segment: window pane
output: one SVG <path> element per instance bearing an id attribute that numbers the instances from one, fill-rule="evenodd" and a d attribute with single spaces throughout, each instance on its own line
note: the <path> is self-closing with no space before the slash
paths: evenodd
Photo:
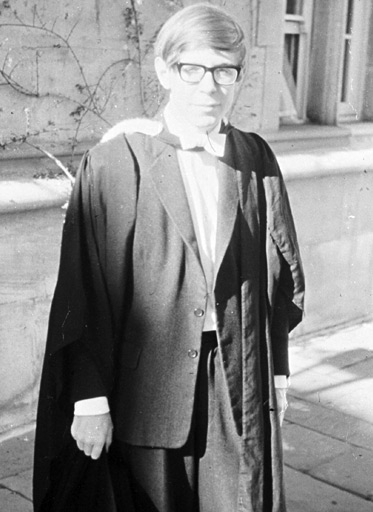
<path id="1" fill-rule="evenodd" d="M 341 93 L 341 101 L 345 103 L 348 99 L 348 95 L 349 77 L 350 72 L 351 50 L 351 40 L 349 39 L 345 41 L 344 53 L 343 70 L 342 84 Z"/>
<path id="2" fill-rule="evenodd" d="M 348 5 L 347 13 L 346 26 L 346 34 L 351 34 L 352 32 L 352 26 L 353 8 L 353 0 L 349 0 Z"/>
<path id="3" fill-rule="evenodd" d="M 340 102 L 348 102 L 351 67 L 352 38 L 352 32 L 353 10 L 354 4 L 353 0 L 348 0 L 346 15 L 346 23 L 345 28 L 343 56 L 342 73 L 342 78 L 341 91 Z"/>
<path id="4" fill-rule="evenodd" d="M 289 0 L 285 3 L 286 9 L 284 24 L 283 57 L 280 96 L 280 120 L 282 124 L 292 124 L 305 122 L 306 116 L 307 76 L 309 39 L 312 22 L 313 0 Z"/>
<path id="5" fill-rule="evenodd" d="M 295 34 L 285 34 L 285 51 L 287 58 L 289 67 L 290 67 L 293 79 L 295 84 L 297 83 L 298 66 L 299 46 L 299 35 Z"/>
<path id="6" fill-rule="evenodd" d="M 286 14 L 289 14 L 298 15 L 302 14 L 302 5 L 303 1 L 301 0 L 287 0 L 286 7 Z"/>

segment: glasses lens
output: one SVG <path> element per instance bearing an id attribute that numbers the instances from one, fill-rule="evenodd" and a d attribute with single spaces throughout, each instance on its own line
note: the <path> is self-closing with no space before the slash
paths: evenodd
<path id="1" fill-rule="evenodd" d="M 236 82 L 239 74 L 239 70 L 237 68 L 228 66 L 224 67 L 210 68 L 205 68 L 204 66 L 184 63 L 181 63 L 177 65 L 181 79 L 186 82 L 191 83 L 199 83 L 203 78 L 207 70 L 212 72 L 214 80 L 217 84 L 222 85 L 231 85 Z"/>
<path id="2" fill-rule="evenodd" d="M 205 72 L 203 67 L 197 65 L 181 64 L 179 68 L 180 76 L 184 81 L 191 83 L 196 83 L 200 82 Z"/>
<path id="3" fill-rule="evenodd" d="M 232 67 L 224 67 L 220 68 L 216 68 L 214 71 L 214 78 L 217 83 L 221 85 L 229 85 L 233 84 L 237 80 L 238 74 L 238 70 Z"/>

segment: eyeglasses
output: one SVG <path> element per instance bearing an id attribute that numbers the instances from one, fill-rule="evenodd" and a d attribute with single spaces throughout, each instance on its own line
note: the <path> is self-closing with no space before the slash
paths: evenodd
<path id="1" fill-rule="evenodd" d="M 196 84 L 201 81 L 207 72 L 211 72 L 215 83 L 226 86 L 234 84 L 238 79 L 242 68 L 241 66 L 235 66 L 227 65 L 212 67 L 208 67 L 200 65 L 185 63 L 177 63 L 176 66 L 178 70 L 180 78 L 187 83 Z"/>

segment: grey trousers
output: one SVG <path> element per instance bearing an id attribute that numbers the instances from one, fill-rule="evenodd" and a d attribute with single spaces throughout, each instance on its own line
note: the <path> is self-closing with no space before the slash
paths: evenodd
<path id="1" fill-rule="evenodd" d="M 224 379 L 215 332 L 204 333 L 200 358 L 194 416 L 190 436 L 185 446 L 179 449 L 160 449 L 131 446 L 123 443 L 119 443 L 121 455 L 128 469 L 133 505 L 136 512 L 234 512 L 237 508 L 238 480 L 241 441 L 236 431 L 229 403 L 228 393 Z"/>

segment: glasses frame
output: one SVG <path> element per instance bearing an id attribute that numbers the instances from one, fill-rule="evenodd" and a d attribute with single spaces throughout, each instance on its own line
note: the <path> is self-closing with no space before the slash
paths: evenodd
<path id="1" fill-rule="evenodd" d="M 207 72 L 210 72 L 213 78 L 214 82 L 218 85 L 224 86 L 228 86 L 232 85 L 237 82 L 240 76 L 242 70 L 242 66 L 232 65 L 222 65 L 211 67 L 209 67 L 199 64 L 183 62 L 178 62 L 176 65 L 180 78 L 185 82 L 191 84 L 197 84 L 201 82 Z M 181 72 L 182 66 L 193 66 L 201 68 L 205 71 L 199 81 L 190 81 L 186 80 L 182 77 Z M 237 75 L 235 79 L 232 83 L 226 84 L 222 84 L 217 81 L 214 74 L 216 70 L 221 69 L 227 69 L 225 68 L 234 69 L 237 71 Z"/>

